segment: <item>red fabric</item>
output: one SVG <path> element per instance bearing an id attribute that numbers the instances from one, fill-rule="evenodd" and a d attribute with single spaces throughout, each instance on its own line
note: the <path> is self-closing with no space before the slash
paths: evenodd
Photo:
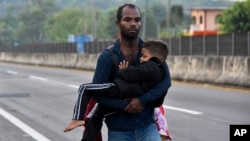
<path id="1" fill-rule="evenodd" d="M 87 116 L 92 109 L 95 105 L 96 103 L 93 98 L 91 98 L 88 104 L 85 115 L 84 116 L 86 117 L 84 117 L 86 121 L 87 117 Z"/>
<path id="2" fill-rule="evenodd" d="M 164 116 L 165 114 L 165 113 L 163 105 L 162 104 L 159 108 L 160 110 L 163 114 Z"/>
<path id="3" fill-rule="evenodd" d="M 87 123 L 89 119 L 88 117 L 87 119 L 87 116 L 94 106 L 95 106 L 96 102 L 91 98 L 88 104 L 85 115 L 84 114 L 85 118 L 84 116 L 85 122 L 86 123 Z M 102 138 L 101 131 L 96 138 L 96 140 L 94 141 L 102 141 Z"/>

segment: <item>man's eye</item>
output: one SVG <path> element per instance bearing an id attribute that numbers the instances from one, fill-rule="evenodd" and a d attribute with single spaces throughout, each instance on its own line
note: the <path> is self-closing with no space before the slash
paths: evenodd
<path id="1" fill-rule="evenodd" d="M 134 20 L 137 22 L 140 22 L 141 20 L 142 19 L 138 18 Z"/>
<path id="2" fill-rule="evenodd" d="M 124 21 L 130 21 L 132 19 L 128 18 L 124 18 Z"/>

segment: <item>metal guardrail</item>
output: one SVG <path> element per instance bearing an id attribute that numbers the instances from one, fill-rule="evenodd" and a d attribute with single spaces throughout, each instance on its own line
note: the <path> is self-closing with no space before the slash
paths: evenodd
<path id="1" fill-rule="evenodd" d="M 199 55 L 206 56 L 210 55 L 221 56 L 250 56 L 250 32 L 246 33 L 239 33 L 212 35 L 197 36 L 187 37 L 169 38 L 161 39 L 168 43 L 169 47 L 169 55 Z M 23 46 L 11 47 L 0 47 L 0 51 L 5 52 L 16 52 L 39 53 L 77 53 L 77 43 L 57 43 L 55 44 L 44 44 Z M 106 48 L 112 44 L 116 40 L 106 40 L 102 41 L 84 42 L 84 53 L 91 54 L 95 54 L 99 53 Z"/>
<path id="2" fill-rule="evenodd" d="M 211 35 L 197 36 L 187 37 L 169 38 L 161 39 L 167 42 L 169 47 L 169 55 L 200 55 L 205 56 L 209 55 L 222 56 L 250 56 L 250 32 L 246 33 L 239 33 Z M 112 44 L 114 42 L 97 41 L 95 42 L 89 42 L 84 44 L 85 48 L 84 52 L 87 53 L 98 53 Z"/>
<path id="3" fill-rule="evenodd" d="M 9 52 L 26 53 L 77 53 L 77 45 L 74 43 L 49 43 L 45 44 L 41 44 L 31 45 L 25 45 L 13 46 L 1 47 L 0 45 L 0 51 L 3 52 Z"/>
<path id="4" fill-rule="evenodd" d="M 169 44 L 170 55 L 201 55 L 208 56 L 206 55 L 227 56 L 250 56 L 250 32 L 246 33 L 237 33 L 217 35 L 196 36 L 192 37 L 186 37 L 174 38 L 162 39 L 165 41 Z"/>

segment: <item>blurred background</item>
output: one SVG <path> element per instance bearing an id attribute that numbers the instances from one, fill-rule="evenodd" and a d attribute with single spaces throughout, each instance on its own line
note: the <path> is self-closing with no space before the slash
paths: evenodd
<path id="1" fill-rule="evenodd" d="M 75 38 L 80 35 L 84 35 L 87 39 L 87 41 L 91 41 L 101 39 L 115 39 L 118 35 L 118 29 L 114 27 L 115 16 L 117 7 L 125 3 L 133 3 L 139 6 L 141 10 L 143 23 L 141 35 L 142 38 L 150 38 L 154 37 L 161 38 L 187 36 L 193 35 L 193 31 L 202 31 L 202 33 L 211 34 L 238 32 L 247 32 L 250 28 L 249 22 L 250 23 L 249 13 L 250 6 L 249 1 L 231 0 L 109 0 L 108 2 L 105 0 L 43 0 L 0 0 L 0 48 L 4 46 L 10 46 L 29 45 L 49 43 L 57 43 L 74 42 Z M 196 24 L 195 22 L 201 20 L 199 24 L 205 21 L 205 16 L 203 20 L 198 17 L 197 18 L 191 13 L 198 9 L 205 11 L 214 10 L 218 12 L 215 23 L 222 26 L 211 29 L 201 28 L 201 25 Z M 230 10 L 238 12 L 234 15 L 230 14 Z M 232 19 L 236 19 L 237 24 L 236 25 Z"/>
<path id="2" fill-rule="evenodd" d="M 179 141 L 229 141 L 229 129 L 232 124 L 249 124 L 250 89 L 250 0 L 0 0 L 0 137 L 1 141 L 9 140 L 28 141 L 65 141 L 80 140 L 83 132 L 83 127 L 66 134 L 62 131 L 71 119 L 72 112 L 77 94 L 77 90 L 80 84 L 91 82 L 97 59 L 99 53 L 113 43 L 119 36 L 118 30 L 115 26 L 116 11 L 119 6 L 125 3 L 133 3 L 139 6 L 142 14 L 142 29 L 140 34 L 143 39 L 154 38 L 159 38 L 167 42 L 169 47 L 169 56 L 167 60 L 172 78 L 173 82 L 163 105 L 166 112 L 170 130 L 174 140 Z M 103 140 L 107 140 L 107 127 L 102 128 Z M 178 80 L 194 83 L 182 83 Z"/>

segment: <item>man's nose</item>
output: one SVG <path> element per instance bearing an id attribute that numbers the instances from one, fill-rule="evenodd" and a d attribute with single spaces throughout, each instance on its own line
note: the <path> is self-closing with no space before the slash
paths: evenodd
<path id="1" fill-rule="evenodd" d="M 131 21 L 131 26 L 136 26 L 137 22 L 134 20 Z"/>

